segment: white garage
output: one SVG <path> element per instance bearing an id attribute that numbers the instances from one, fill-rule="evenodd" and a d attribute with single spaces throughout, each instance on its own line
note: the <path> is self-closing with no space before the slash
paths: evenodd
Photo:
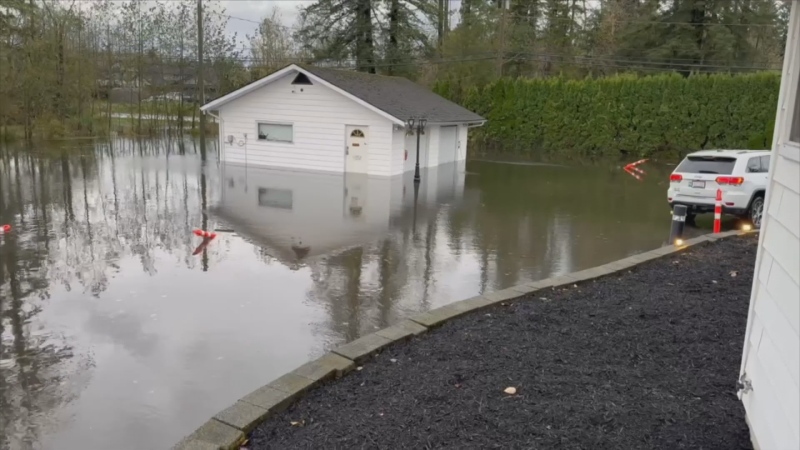
<path id="1" fill-rule="evenodd" d="M 220 139 L 221 159 L 226 162 L 268 167 L 385 176 L 397 175 L 414 169 L 417 161 L 422 168 L 466 160 L 468 129 L 485 124 L 486 119 L 405 78 L 293 64 L 249 85 L 204 105 L 201 110 L 218 118 Z M 416 123 L 426 124 L 418 140 Z"/>

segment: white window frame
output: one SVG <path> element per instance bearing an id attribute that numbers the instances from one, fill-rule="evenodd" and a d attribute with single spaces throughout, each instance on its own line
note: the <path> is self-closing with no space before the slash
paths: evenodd
<path id="1" fill-rule="evenodd" d="M 290 122 L 279 122 L 262 120 L 258 120 L 256 123 L 256 135 L 257 141 L 262 142 L 270 142 L 286 144 L 294 144 L 294 123 Z M 272 139 L 266 138 L 264 139 L 260 138 L 260 125 L 268 125 L 287 126 L 291 128 L 292 134 L 292 138 L 290 141 L 284 140 Z"/>

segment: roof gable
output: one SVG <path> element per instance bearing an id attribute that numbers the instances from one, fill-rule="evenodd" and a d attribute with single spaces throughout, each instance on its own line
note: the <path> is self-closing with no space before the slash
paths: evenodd
<path id="1" fill-rule="evenodd" d="M 214 110 L 231 101 L 268 84 L 293 71 L 299 72 L 312 80 L 320 83 L 391 120 L 398 124 L 403 124 L 412 117 L 425 117 L 430 122 L 484 122 L 484 118 L 405 78 L 370 74 L 360 72 L 313 67 L 302 67 L 293 64 L 289 66 L 209 103 L 201 107 L 202 111 Z"/>

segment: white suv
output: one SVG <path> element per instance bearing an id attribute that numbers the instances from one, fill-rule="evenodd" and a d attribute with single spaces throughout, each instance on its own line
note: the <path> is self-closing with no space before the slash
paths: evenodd
<path id="1" fill-rule="evenodd" d="M 674 205 L 684 205 L 688 207 L 687 220 L 692 220 L 697 213 L 714 212 L 717 188 L 722 190 L 722 213 L 748 218 L 756 229 L 761 225 L 770 158 L 770 151 L 762 150 L 708 150 L 689 154 L 676 168 L 670 176 L 670 183 L 667 194 L 671 209 Z"/>

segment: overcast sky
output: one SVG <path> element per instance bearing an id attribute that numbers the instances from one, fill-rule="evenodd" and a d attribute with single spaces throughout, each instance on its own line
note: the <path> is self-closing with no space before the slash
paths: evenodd
<path id="1" fill-rule="evenodd" d="M 295 23 L 298 16 L 298 8 L 307 6 L 315 2 L 312 0 L 219 0 L 220 4 L 225 8 L 228 15 L 232 16 L 229 20 L 227 27 L 228 33 L 237 33 L 240 44 L 244 46 L 246 42 L 245 35 L 253 35 L 258 26 L 257 22 L 271 14 L 272 9 L 277 7 L 285 25 L 291 26 Z M 450 0 L 450 10 L 457 10 L 460 5 L 460 0 Z"/>

